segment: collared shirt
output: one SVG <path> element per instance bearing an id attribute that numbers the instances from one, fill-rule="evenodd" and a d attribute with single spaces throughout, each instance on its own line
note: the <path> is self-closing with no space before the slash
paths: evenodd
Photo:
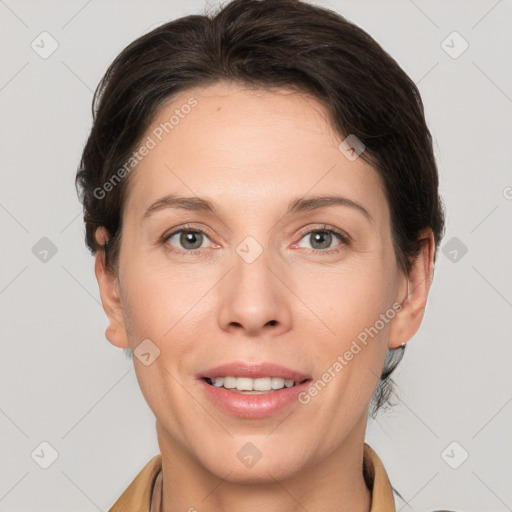
<path id="1" fill-rule="evenodd" d="M 109 512 L 158 512 L 162 481 L 162 475 L 161 470 L 162 466 L 161 453 L 151 459 L 110 509 Z M 369 445 L 365 444 L 363 459 L 365 481 L 371 492 L 372 499 L 370 512 L 395 512 L 395 506 L 392 487 L 383 464 L 375 452 Z M 152 504 L 152 496 L 155 489 L 155 500 Z"/>

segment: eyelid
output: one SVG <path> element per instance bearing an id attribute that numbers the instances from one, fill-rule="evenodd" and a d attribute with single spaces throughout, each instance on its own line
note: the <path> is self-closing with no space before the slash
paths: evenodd
<path id="1" fill-rule="evenodd" d="M 293 243 L 292 247 L 297 245 L 305 236 L 314 232 L 329 232 L 334 234 L 338 238 L 341 243 L 338 245 L 349 245 L 354 239 L 344 231 L 327 224 L 323 224 L 316 227 L 309 226 L 300 230 L 298 234 L 299 240 Z M 207 237 L 216 248 L 220 248 L 220 245 L 213 242 L 207 230 L 188 224 L 172 228 L 172 231 L 163 235 L 162 240 L 162 244 L 168 244 L 168 240 L 175 235 L 183 231 L 188 232 L 195 232 L 200 233 Z M 192 255 L 205 250 L 207 248 L 200 248 L 191 250 L 187 250 L 176 248 L 174 248 L 169 251 L 184 254 Z M 340 250 L 337 245 L 333 248 L 327 249 L 309 249 L 311 252 L 328 254 L 334 252 L 338 252 Z"/>
<path id="2" fill-rule="evenodd" d="M 194 232 L 200 233 L 207 237 L 211 242 L 214 246 L 221 247 L 210 239 L 211 237 L 206 229 L 201 228 L 192 226 L 189 224 L 185 224 L 187 225 L 178 226 L 172 229 L 168 232 L 163 235 L 161 240 L 162 244 L 167 245 L 170 238 L 177 234 L 181 232 Z M 205 248 L 201 248 L 190 250 L 175 248 L 172 245 L 173 249 L 168 249 L 172 252 L 191 254 L 195 254 L 197 252 L 202 252 Z"/>
<path id="3" fill-rule="evenodd" d="M 321 256 L 330 256 L 341 253 L 345 249 L 350 246 L 352 242 L 352 238 L 344 231 L 324 223 L 322 226 L 316 227 L 309 227 L 301 230 L 299 240 L 292 244 L 292 248 L 302 249 L 306 251 L 306 254 L 311 254 Z M 298 245 L 303 238 L 307 235 L 315 232 L 327 232 L 333 234 L 335 238 L 337 238 L 340 243 L 330 248 L 324 249 L 306 248 L 298 247 Z"/>
<path id="4" fill-rule="evenodd" d="M 206 228 L 196 227 L 189 223 L 185 223 L 187 224 L 177 226 L 172 228 L 163 235 L 162 239 L 167 239 L 172 236 L 179 232 L 183 231 L 198 232 L 202 233 L 210 237 L 208 230 Z"/>
<path id="5" fill-rule="evenodd" d="M 302 239 L 306 235 L 316 231 L 323 231 L 332 232 L 340 237 L 343 242 L 348 244 L 353 241 L 352 237 L 344 231 L 334 227 L 327 224 L 323 224 L 316 227 L 307 226 L 309 227 L 303 229 L 299 231 L 298 236 Z"/>

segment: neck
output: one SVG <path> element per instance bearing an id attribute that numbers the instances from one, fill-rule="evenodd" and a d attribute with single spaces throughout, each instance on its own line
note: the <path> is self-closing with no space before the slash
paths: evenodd
<path id="1" fill-rule="evenodd" d="M 293 512 L 306 510 L 310 512 L 369 512 L 371 507 L 371 493 L 366 485 L 363 474 L 364 427 L 353 433 L 336 450 L 316 464 L 305 464 L 303 468 L 285 479 L 277 480 L 270 475 L 262 482 L 240 483 L 229 480 L 229 470 L 226 478 L 220 478 L 209 471 L 171 438 L 157 421 L 157 434 L 162 457 L 163 491 L 160 512 L 215 512 L 220 510 L 224 512 L 257 512 L 264 510 L 271 512 Z"/>

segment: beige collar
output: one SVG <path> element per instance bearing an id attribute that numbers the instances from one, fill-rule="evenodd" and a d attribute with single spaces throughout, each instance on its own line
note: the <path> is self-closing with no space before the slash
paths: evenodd
<path id="1" fill-rule="evenodd" d="M 155 481 L 151 498 L 150 512 L 160 512 L 163 493 L 163 488 L 162 484 L 163 476 L 161 468 L 155 480 Z"/>

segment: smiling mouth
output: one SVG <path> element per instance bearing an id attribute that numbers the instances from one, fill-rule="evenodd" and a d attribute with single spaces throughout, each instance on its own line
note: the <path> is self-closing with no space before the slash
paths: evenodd
<path id="1" fill-rule="evenodd" d="M 249 394 L 266 394 L 275 392 L 282 389 L 291 388 L 304 383 L 311 379 L 305 379 L 301 381 L 297 381 L 275 377 L 266 377 L 254 378 L 244 377 L 224 376 L 226 377 L 207 378 L 203 379 L 206 383 L 213 387 L 225 389 L 234 393 Z"/>

